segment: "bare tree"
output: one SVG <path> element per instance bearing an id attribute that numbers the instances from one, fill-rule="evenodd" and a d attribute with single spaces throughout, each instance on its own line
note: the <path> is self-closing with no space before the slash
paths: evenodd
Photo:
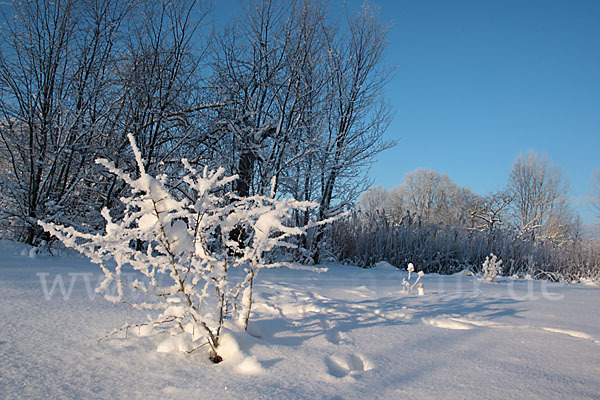
<path id="1" fill-rule="evenodd" d="M 404 223 L 408 223 L 412 222 L 412 217 L 410 214 L 410 208 L 407 203 L 406 198 L 406 187 L 403 185 L 399 185 L 392 188 L 388 191 L 388 198 L 386 211 L 394 223 L 400 224 Z"/>
<path id="2" fill-rule="evenodd" d="M 389 194 L 385 188 L 379 185 L 377 185 L 368 189 L 361 194 L 357 203 L 357 207 L 360 212 L 374 214 L 372 213 L 383 212 L 389 204 Z"/>
<path id="3" fill-rule="evenodd" d="M 438 215 L 445 211 L 448 207 L 448 201 L 452 191 L 455 191 L 455 186 L 447 175 L 428 169 L 417 169 L 406 174 L 403 184 L 406 188 L 405 197 L 414 213 L 419 216 L 425 221 L 430 222 L 436 220 Z"/>
<path id="4" fill-rule="evenodd" d="M 508 217 L 508 209 L 512 201 L 512 194 L 505 190 L 492 193 L 482 198 L 479 204 L 471 212 L 471 217 L 477 225 L 475 229 L 486 230 L 491 236 L 494 232 L 494 229 L 506 221 Z"/>
<path id="5" fill-rule="evenodd" d="M 490 200 L 489 204 L 469 189 L 456 185 L 448 176 L 429 169 L 418 169 L 406 174 L 403 183 L 388 191 L 380 186 L 373 187 L 362 193 L 356 207 L 365 215 L 379 213 L 384 214 L 393 224 L 400 225 L 406 222 L 410 224 L 415 219 L 421 223 L 440 224 L 456 227 L 466 227 L 470 219 L 475 215 L 480 219 L 488 220 L 487 212 L 492 212 L 483 206 L 491 207 L 496 203 L 496 198 Z M 500 210 L 494 210 L 491 222 L 492 226 L 498 222 Z M 499 207 L 503 209 L 506 205 Z"/>
<path id="6" fill-rule="evenodd" d="M 203 49 L 197 33 L 199 25 L 208 10 L 195 0 L 121 2 L 116 0 L 87 1 L 62 0 L 58 1 L 16 1 L 7 9 L 0 51 L 0 111 L 3 122 L 0 127 L 3 167 L 9 170 L 0 183 L 10 199 L 3 212 L 16 221 L 19 236 L 29 244 L 37 243 L 43 233 L 35 224 L 38 218 L 77 224 L 93 230 L 101 220 L 100 209 L 119 198 L 124 187 L 114 176 L 99 169 L 93 161 L 99 157 L 109 158 L 116 166 L 133 168 L 133 158 L 127 148 L 126 134 L 132 132 L 141 145 L 146 168 L 151 171 L 157 168 L 168 169 L 173 159 L 184 154 L 192 159 L 200 159 L 210 134 L 201 123 L 200 116 L 214 105 L 204 103 L 200 72 Z"/>
<path id="7" fill-rule="evenodd" d="M 213 120 L 215 130 L 223 133 L 219 145 L 219 155 L 231 172 L 240 176 L 235 189 L 240 196 L 269 193 L 275 196 L 291 195 L 299 199 L 319 202 L 319 209 L 316 215 L 309 211 L 296 216 L 297 224 L 305 224 L 311 217 L 322 221 L 339 209 L 354 203 L 368 182 L 363 175 L 377 153 L 391 145 L 381 137 L 390 119 L 389 107 L 382 101 L 383 88 L 389 76 L 382 66 L 386 29 L 367 6 L 348 19 L 348 29 L 342 31 L 329 24 L 326 6 L 322 2 L 311 0 L 282 1 L 257 0 L 246 3 L 242 17 L 235 20 L 235 29 L 230 28 L 213 39 L 214 98 L 225 105 L 216 110 Z M 315 259 L 319 259 L 317 249 L 323 233 L 320 227 L 306 246 L 314 250 Z"/>
<path id="8" fill-rule="evenodd" d="M 235 26 L 229 28 L 215 39 L 213 85 L 216 89 L 215 96 L 226 104 L 217 111 L 216 127 L 224 132 L 221 159 L 225 159 L 233 173 L 240 175 L 235 189 L 241 196 L 267 193 L 271 190 L 277 191 L 281 180 L 289 180 L 292 172 L 306 154 L 313 150 L 307 131 L 311 126 L 308 120 L 309 108 L 314 107 L 319 88 L 313 78 L 323 51 L 323 46 L 319 31 L 325 11 L 322 4 L 316 1 L 275 2 L 268 0 L 257 0 L 246 3 L 241 19 L 236 19 Z"/>
<path id="9" fill-rule="evenodd" d="M 440 223 L 456 226 L 465 224 L 470 214 L 479 200 L 479 196 L 475 195 L 470 189 L 457 186 L 448 176 L 429 169 L 417 169 L 411 172 L 407 173 L 402 184 L 404 200 L 408 208 L 413 214 L 423 222 Z"/>
<path id="10" fill-rule="evenodd" d="M 596 213 L 596 217 L 600 219 L 600 169 L 596 169 L 594 173 L 592 185 L 592 195 L 591 204 L 593 209 Z"/>
<path id="11" fill-rule="evenodd" d="M 546 156 L 540 156 L 533 152 L 518 156 L 509 177 L 509 189 L 513 198 L 513 212 L 522 236 L 529 235 L 532 240 L 538 238 L 550 238 L 556 236 L 564 225 L 563 218 L 567 211 L 567 200 L 566 196 L 568 185 L 560 170 L 551 163 Z"/>
<path id="12" fill-rule="evenodd" d="M 108 0 L 94 2 L 63 0 L 55 1 L 41 0 L 33 2 L 15 2 L 4 10 L 5 27 L 0 34 L 0 117 L 3 121 L 0 127 L 0 142 L 7 172 L 2 178 L 0 184 L 9 204 L 4 211 L 15 221 L 17 233 L 26 243 L 33 244 L 39 240 L 41 232 L 35 225 L 38 217 L 76 221 L 90 210 L 90 198 L 94 196 L 85 182 L 95 169 L 93 149 L 101 136 L 100 127 L 106 117 L 109 104 L 106 100 L 110 79 L 112 45 L 129 6 L 118 1 Z"/>
<path id="13" fill-rule="evenodd" d="M 204 46 L 199 34 L 199 28 L 208 8 L 194 0 L 177 0 L 166 2 L 149 1 L 137 3 L 135 17 L 129 18 L 125 27 L 120 57 L 115 73 L 116 89 L 116 101 L 111 110 L 110 141 L 102 149 L 101 156 L 115 162 L 119 167 L 127 163 L 129 170 L 135 170 L 133 158 L 128 149 L 127 133 L 132 133 L 139 144 L 147 171 L 168 170 L 178 157 L 184 156 L 195 162 L 202 159 L 210 134 L 199 121 L 203 113 L 219 104 L 208 104 L 203 96 L 201 69 Z M 103 172 L 102 206 L 111 207 L 114 200 L 119 198 L 125 185 L 119 182 L 116 176 Z"/>
<path id="14" fill-rule="evenodd" d="M 319 205 L 318 219 L 323 220 L 342 208 L 353 204 L 359 194 L 369 186 L 363 174 L 378 153 L 394 145 L 393 141 L 384 141 L 383 134 L 391 119 L 390 109 L 383 99 L 383 90 L 389 78 L 389 72 L 383 68 L 383 56 L 387 43 L 386 38 L 387 28 L 381 23 L 375 10 L 365 4 L 358 12 L 348 17 L 346 30 L 342 33 L 329 29 L 324 29 L 328 44 L 328 52 L 327 123 L 326 131 L 322 135 L 323 145 L 320 150 L 317 164 L 320 176 Z M 315 263 L 319 260 L 319 245 L 324 233 L 322 228 L 317 232 L 313 246 Z"/>

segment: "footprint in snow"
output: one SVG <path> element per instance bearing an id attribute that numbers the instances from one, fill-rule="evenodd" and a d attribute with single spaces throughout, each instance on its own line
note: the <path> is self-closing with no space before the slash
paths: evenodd
<path id="1" fill-rule="evenodd" d="M 325 332 L 326 337 L 329 342 L 336 345 L 342 344 L 347 338 L 345 334 L 341 333 L 338 329 L 335 328 L 336 325 L 327 319 L 323 318 L 320 322 L 321 327 Z"/>
<path id="2" fill-rule="evenodd" d="M 345 357 L 341 357 L 336 355 L 325 357 L 325 363 L 329 374 L 337 378 L 343 378 L 347 376 L 353 376 L 373 369 L 372 364 L 362 356 L 358 354 L 350 353 Z"/>
<path id="3" fill-rule="evenodd" d="M 324 330 L 328 330 L 334 327 L 334 326 L 330 321 L 325 318 L 322 318 L 320 321 L 321 328 Z"/>
<path id="4" fill-rule="evenodd" d="M 340 332 L 336 329 L 334 329 L 327 332 L 327 340 L 331 343 L 336 345 L 341 344 L 345 341 L 346 337 L 343 333 Z"/>

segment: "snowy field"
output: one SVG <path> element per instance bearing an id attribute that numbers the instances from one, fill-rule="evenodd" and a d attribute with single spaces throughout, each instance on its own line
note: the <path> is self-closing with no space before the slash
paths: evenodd
<path id="1" fill-rule="evenodd" d="M 367 270 L 332 264 L 322 273 L 281 269 L 261 272 L 256 286 L 257 296 L 249 331 L 252 335 L 233 329 L 222 338 L 222 354 L 225 361 L 217 365 L 210 364 L 205 348 L 189 354 L 177 350 L 189 348 L 189 344 L 135 328 L 99 342 L 111 329 L 146 320 L 144 314 L 130 309 L 127 305 L 113 305 L 92 291 L 101 280 L 101 271 L 82 258 L 70 256 L 30 258 L 26 248 L 5 241 L 0 243 L 0 398 L 65 398 L 292 399 L 351 399 L 355 398 L 414 399 L 581 399 L 600 398 L 600 288 L 594 285 L 553 283 L 499 278 L 496 283 L 483 282 L 479 277 L 424 275 L 425 296 L 403 293 L 401 284 L 407 273 L 382 267 Z"/>

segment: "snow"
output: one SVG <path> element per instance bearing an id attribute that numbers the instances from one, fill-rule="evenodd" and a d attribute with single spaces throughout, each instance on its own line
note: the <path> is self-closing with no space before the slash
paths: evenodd
<path id="1" fill-rule="evenodd" d="M 375 269 L 376 268 L 390 270 L 394 270 L 397 268 L 394 266 L 386 261 L 380 261 L 374 264 Z"/>
<path id="2" fill-rule="evenodd" d="M 147 212 L 147 213 L 141 216 L 138 220 L 138 226 L 140 230 L 145 231 L 151 231 L 154 227 L 158 219 L 152 212 Z"/>
<path id="3" fill-rule="evenodd" d="M 192 351 L 193 347 L 190 341 L 186 340 L 187 336 L 179 335 L 177 336 L 171 336 L 165 339 L 158 344 L 156 351 L 160 353 L 168 353 L 187 352 Z"/>
<path id="4" fill-rule="evenodd" d="M 0 397 L 9 399 L 34 398 L 257 398 L 281 399 L 296 398 L 352 399 L 364 397 L 390 399 L 408 398 L 491 399 L 523 398 L 572 399 L 596 398 L 600 397 L 600 287 L 581 284 L 563 284 L 499 277 L 492 284 L 476 276 L 427 274 L 421 278 L 426 294 L 405 293 L 402 282 L 408 278 L 408 272 L 381 267 L 365 270 L 350 266 L 328 265 L 327 272 L 281 269 L 264 269 L 255 283 L 253 312 L 247 333 L 232 322 L 222 335 L 220 351 L 225 361 L 215 365 L 208 360 L 208 345 L 189 352 L 205 341 L 201 337 L 161 335 L 145 324 L 97 341 L 117 327 L 149 321 L 144 311 L 107 301 L 93 290 L 103 279 L 102 271 L 85 259 L 67 252 L 53 258 L 39 251 L 35 259 L 29 257 L 29 248 L 9 242 L 0 242 Z"/>

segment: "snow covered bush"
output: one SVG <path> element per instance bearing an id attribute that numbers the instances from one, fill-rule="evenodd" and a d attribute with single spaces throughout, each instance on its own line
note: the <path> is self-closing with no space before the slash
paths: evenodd
<path id="1" fill-rule="evenodd" d="M 194 349 L 209 344 L 211 361 L 218 362 L 222 360 L 218 353 L 220 335 L 226 319 L 235 319 L 246 329 L 252 306 L 252 287 L 257 274 L 261 268 L 277 267 L 284 264 L 270 261 L 273 248 L 294 247 L 287 238 L 304 233 L 307 227 L 288 226 L 285 222 L 292 210 L 306 210 L 316 204 L 287 198 L 280 200 L 264 196 L 238 197 L 225 189 L 237 176 L 225 177 L 223 169 L 198 171 L 183 158 L 182 163 L 188 173 L 173 184 L 166 175 L 154 177 L 146 173 L 140 152 L 130 134 L 129 139 L 133 149 L 140 177 L 135 178 L 119 169 L 111 162 L 102 159 L 96 161 L 127 183 L 131 193 L 121 199 L 124 206 L 122 217 L 114 218 L 106 207 L 102 212 L 105 222 L 104 232 L 93 234 L 80 232 L 72 227 L 43 222 L 39 222 L 44 229 L 59 239 L 67 246 L 77 250 L 99 265 L 104 273 L 104 280 L 96 290 L 103 293 L 106 299 L 113 302 L 125 302 L 137 309 L 149 310 L 152 314 L 146 323 L 125 326 L 115 332 L 135 326 L 145 326 L 152 330 L 167 330 L 173 335 L 192 335 L 192 341 L 200 341 Z M 124 288 L 130 288 L 136 295 L 133 300 L 124 299 Z"/>
<path id="2" fill-rule="evenodd" d="M 487 256 L 483 264 L 483 271 L 484 275 L 483 279 L 488 281 L 493 282 L 497 276 L 501 274 L 501 268 L 502 260 L 498 260 L 497 256 L 492 253 L 488 256 Z"/>
<path id="3" fill-rule="evenodd" d="M 420 279 L 424 276 L 424 272 L 420 270 L 417 274 L 417 277 L 413 283 L 411 283 L 411 274 L 415 271 L 413 263 L 409 263 L 407 267 L 408 275 L 407 279 L 403 279 L 402 283 L 404 287 L 405 292 L 410 293 L 418 284 L 418 292 L 419 296 L 424 295 L 424 291 L 423 284 L 419 283 Z"/>

